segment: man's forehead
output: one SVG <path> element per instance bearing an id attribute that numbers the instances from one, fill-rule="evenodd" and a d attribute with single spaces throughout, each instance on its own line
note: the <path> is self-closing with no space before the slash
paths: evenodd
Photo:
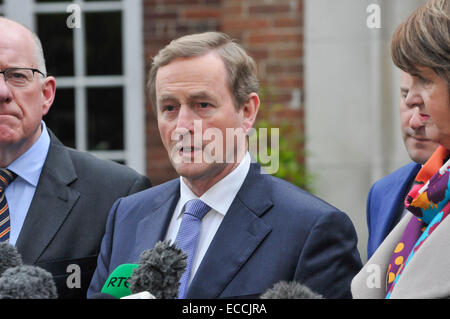
<path id="1" fill-rule="evenodd" d="M 26 62 L 35 61 L 35 45 L 32 33 L 25 27 L 13 21 L 4 18 L 0 18 L 0 32 L 2 35 L 0 38 L 0 63 L 14 63 L 14 61 L 20 62 L 24 60 L 29 60 Z M 3 61 L 6 57 L 10 58 L 9 61 Z"/>

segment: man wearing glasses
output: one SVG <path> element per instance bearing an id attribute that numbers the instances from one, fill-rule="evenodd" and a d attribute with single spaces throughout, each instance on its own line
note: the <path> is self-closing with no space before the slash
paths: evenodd
<path id="1" fill-rule="evenodd" d="M 42 118 L 49 110 L 55 97 L 56 81 L 52 76 L 46 76 L 44 57 L 39 39 L 27 28 L 9 19 L 0 18 L 0 103 L 0 242 L 6 241 L 16 246 L 25 264 L 34 264 L 50 271 L 54 276 L 60 298 L 84 297 L 96 264 L 96 260 L 109 210 L 116 199 L 149 187 L 151 182 L 145 177 L 124 166 L 112 162 L 97 159 L 87 154 L 65 147 L 46 126 Z"/>

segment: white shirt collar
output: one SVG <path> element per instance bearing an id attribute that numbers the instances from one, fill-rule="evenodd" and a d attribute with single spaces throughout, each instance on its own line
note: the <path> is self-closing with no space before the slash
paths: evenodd
<path id="1" fill-rule="evenodd" d="M 180 207 L 184 207 L 186 202 L 193 199 L 199 199 L 216 211 L 224 216 L 228 210 L 242 185 L 249 171 L 251 160 L 250 154 L 247 152 L 243 159 L 236 168 L 209 189 L 199 198 L 194 194 L 184 181 L 182 177 L 180 177 L 180 199 L 179 201 Z M 179 210 L 177 218 L 182 218 L 183 209 Z"/>
<path id="2" fill-rule="evenodd" d="M 44 163 L 47 156 L 50 144 L 50 138 L 45 124 L 42 120 L 41 125 L 42 132 L 38 140 L 23 154 L 9 165 L 8 168 L 15 173 L 24 180 L 35 187 L 37 186 Z"/>

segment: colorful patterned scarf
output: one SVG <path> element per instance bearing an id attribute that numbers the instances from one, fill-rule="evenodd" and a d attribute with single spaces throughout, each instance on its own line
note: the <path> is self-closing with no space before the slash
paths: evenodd
<path id="1" fill-rule="evenodd" d="M 440 145 L 428 161 L 423 166 L 416 177 L 413 185 L 405 200 L 405 206 L 409 211 L 415 215 L 410 221 L 405 230 L 400 241 L 395 248 L 388 267 L 386 282 L 387 290 L 386 299 L 390 298 L 393 289 L 404 269 L 416 252 L 441 222 L 450 213 L 450 189 L 449 185 L 450 163 L 449 157 L 450 151 Z"/>

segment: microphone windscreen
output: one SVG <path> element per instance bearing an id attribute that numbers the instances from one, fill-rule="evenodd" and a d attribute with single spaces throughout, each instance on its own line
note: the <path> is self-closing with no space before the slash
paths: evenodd
<path id="1" fill-rule="evenodd" d="M 0 276 L 6 269 L 22 265 L 22 259 L 16 247 L 12 245 L 7 242 L 0 242 Z"/>
<path id="2" fill-rule="evenodd" d="M 130 277 L 133 272 L 139 265 L 135 264 L 122 264 L 117 267 L 110 275 L 106 281 L 101 291 L 101 293 L 109 294 L 119 299 L 119 298 L 133 294 L 129 287 L 129 281 Z"/>
<path id="3" fill-rule="evenodd" d="M 101 293 L 95 293 L 88 297 L 87 299 L 117 299 L 116 297 L 110 294 L 99 292 Z"/>
<path id="4" fill-rule="evenodd" d="M 0 299 L 56 299 L 58 298 L 56 285 L 51 274 L 47 271 L 39 267 L 27 265 L 21 265 L 5 270 L 0 278 Z"/>
<path id="5" fill-rule="evenodd" d="M 133 273 L 130 279 L 130 290 L 134 293 L 138 293 L 144 291 L 148 291 L 158 299 L 175 299 L 178 294 L 179 281 L 186 268 L 186 263 L 187 255 L 181 250 L 177 248 L 175 243 L 171 245 L 169 241 L 160 242 L 155 245 L 153 249 L 147 250 L 142 253 L 140 257 L 139 267 Z"/>
<path id="6" fill-rule="evenodd" d="M 324 297 L 314 292 L 308 287 L 297 282 L 290 282 L 282 281 L 275 284 L 272 288 L 267 290 L 264 294 L 261 295 L 260 299 L 322 299 Z"/>

